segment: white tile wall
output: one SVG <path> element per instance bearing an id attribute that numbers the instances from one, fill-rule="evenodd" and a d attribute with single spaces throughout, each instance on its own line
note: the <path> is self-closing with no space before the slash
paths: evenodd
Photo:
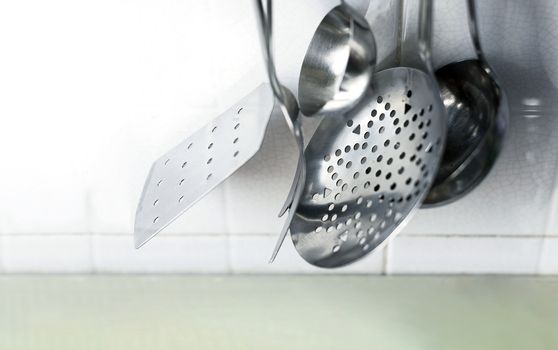
<path id="1" fill-rule="evenodd" d="M 0 271 L 19 273 L 67 272 L 166 273 L 332 273 L 309 266 L 298 256 L 289 238 L 274 265 L 266 264 L 283 221 L 276 216 L 291 182 L 296 158 L 296 147 L 280 115 L 273 116 L 261 151 L 232 177 L 140 250 L 133 249 L 132 236 L 135 208 L 151 162 L 266 79 L 251 0 L 231 1 L 220 0 L 183 2 L 146 0 L 124 2 L 101 0 L 90 4 L 65 0 L 50 1 L 26 0 L 0 3 L 0 117 L 3 123 L 0 133 Z M 489 59 L 500 76 L 510 100 L 511 118 L 507 143 L 496 166 L 486 180 L 468 196 L 447 207 L 420 211 L 390 247 L 335 273 L 469 273 L 558 274 L 558 118 L 558 25 L 558 3 L 551 0 L 532 2 L 500 0 L 480 3 L 481 38 Z M 276 1 L 276 49 L 279 72 L 287 86 L 296 92 L 299 65 L 314 27 L 338 0 Z M 437 1 L 433 59 L 437 66 L 471 56 L 464 14 L 464 0 Z M 376 35 L 381 69 L 393 65 L 398 48 L 399 0 L 373 0 L 366 15 Z M 403 54 L 411 55 L 416 1 L 404 1 Z M 308 137 L 318 121 L 306 120 Z"/>
<path id="2" fill-rule="evenodd" d="M 94 262 L 94 271 L 101 273 L 217 273 L 227 273 L 229 269 L 228 260 L 228 244 L 226 235 L 214 236 L 202 235 L 198 236 L 170 235 L 162 236 L 140 250 L 130 249 L 133 244 L 132 236 L 106 235 L 94 235 L 92 239 L 92 251 Z"/>
<path id="3" fill-rule="evenodd" d="M 90 272 L 92 268 L 91 239 L 90 235 L 83 234 L 65 235 L 52 235 L 44 234 L 24 235 L 7 235 L 2 238 L 2 259 L 4 271 L 8 273 L 79 273 Z"/>
<path id="4" fill-rule="evenodd" d="M 539 272 L 543 274 L 558 274 L 558 237 L 549 237 L 545 238 L 542 244 L 542 248 L 539 263 Z"/>
<path id="5" fill-rule="evenodd" d="M 539 255 L 542 242 L 542 238 L 494 237 L 480 237 L 434 236 L 430 237 L 400 236 L 392 244 L 388 272 L 395 274 L 527 274 L 537 274 Z"/>

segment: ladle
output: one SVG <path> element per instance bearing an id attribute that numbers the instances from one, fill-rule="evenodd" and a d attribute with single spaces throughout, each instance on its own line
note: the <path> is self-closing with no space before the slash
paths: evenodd
<path id="1" fill-rule="evenodd" d="M 426 198 L 423 207 L 439 206 L 450 203 L 464 196 L 476 187 L 489 173 L 500 153 L 508 124 L 508 106 L 506 96 L 500 85 L 481 48 L 474 0 L 467 0 L 470 37 L 474 46 L 477 58 L 448 64 L 435 72 L 441 91 L 441 95 L 448 117 L 447 139 L 444 154 L 435 181 Z"/>

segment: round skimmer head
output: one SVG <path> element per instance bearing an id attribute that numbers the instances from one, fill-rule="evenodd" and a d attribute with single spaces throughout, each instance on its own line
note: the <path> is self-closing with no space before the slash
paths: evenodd
<path id="1" fill-rule="evenodd" d="M 322 267 L 337 267 L 353 262 L 374 250 L 392 234 L 421 203 L 434 179 L 443 147 L 446 124 L 443 108 L 436 86 L 428 75 L 418 70 L 409 68 L 394 68 L 377 73 L 374 77 L 374 83 L 361 103 L 341 117 L 324 119 L 306 149 L 307 177 L 303 195 L 290 229 L 294 244 L 301 256 L 310 263 Z"/>

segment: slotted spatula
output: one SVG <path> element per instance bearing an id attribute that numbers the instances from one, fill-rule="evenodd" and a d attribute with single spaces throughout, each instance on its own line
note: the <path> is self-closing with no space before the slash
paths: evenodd
<path id="1" fill-rule="evenodd" d="M 273 94 L 269 84 L 263 83 L 236 104 L 162 156 L 153 164 L 145 183 L 136 214 L 134 233 L 135 247 L 139 248 L 247 162 L 260 149 L 274 104 Z"/>

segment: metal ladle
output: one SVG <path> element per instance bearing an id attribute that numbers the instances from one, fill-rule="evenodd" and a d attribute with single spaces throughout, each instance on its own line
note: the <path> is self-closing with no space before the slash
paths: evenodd
<path id="1" fill-rule="evenodd" d="M 364 94 L 370 84 L 375 67 L 377 54 L 374 36 L 366 19 L 351 7 L 344 3 L 332 9 L 324 18 L 317 28 L 314 34 L 304 58 L 300 74 L 298 96 L 302 113 L 307 116 L 336 113 L 349 109 L 357 103 Z"/>
<path id="2" fill-rule="evenodd" d="M 425 200 L 423 207 L 439 206 L 450 203 L 469 193 L 485 178 L 493 166 L 501 150 L 508 123 L 508 108 L 507 99 L 484 55 L 479 40 L 475 1 L 467 0 L 470 36 L 476 52 L 477 58 L 449 64 L 437 70 L 435 74 L 441 89 L 441 95 L 448 117 L 448 126 L 446 146 L 441 164 L 434 183 Z"/>

